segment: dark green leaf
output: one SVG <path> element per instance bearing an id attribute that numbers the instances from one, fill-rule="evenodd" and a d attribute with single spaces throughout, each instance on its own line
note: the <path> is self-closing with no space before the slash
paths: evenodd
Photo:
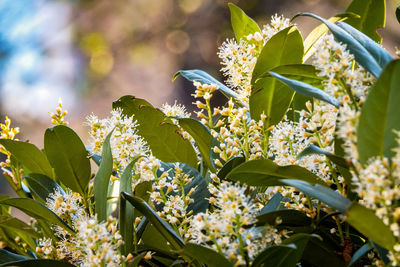
<path id="1" fill-rule="evenodd" d="M 225 179 L 229 172 L 230 172 L 235 168 L 246 161 L 245 157 L 235 157 L 231 159 L 226 163 L 224 165 L 219 171 L 217 175 L 220 179 Z"/>
<path id="2" fill-rule="evenodd" d="M 124 96 L 113 103 L 113 108 L 121 108 L 125 116 L 130 116 L 134 115 L 134 119 L 138 122 L 139 126 L 137 127 L 139 135 L 143 137 L 148 144 L 154 156 L 165 162 L 181 162 L 189 165 L 195 168 L 197 167 L 197 156 L 189 140 L 184 139 L 179 132 L 180 129 L 169 120 L 165 116 L 163 112 L 148 105 L 143 104 L 143 100 L 130 96 Z"/>
<path id="3" fill-rule="evenodd" d="M 58 125 L 46 130 L 44 138 L 44 149 L 47 156 L 56 173 L 57 177 L 61 182 L 72 190 L 78 192 L 82 195 L 86 194 L 87 189 L 91 176 L 90 162 L 88 157 L 88 153 L 83 143 L 77 134 L 69 127 L 62 125 Z"/>
<path id="4" fill-rule="evenodd" d="M 297 247 L 293 243 L 288 245 L 270 246 L 259 254 L 257 256 L 254 260 L 252 265 L 250 266 L 255 267 L 264 267 L 268 266 L 281 267 L 295 267 L 295 265 L 291 265 L 287 264 L 287 261 L 290 260 L 292 253 L 296 251 Z"/>
<path id="5" fill-rule="evenodd" d="M 400 119 L 398 106 L 400 102 L 400 61 L 396 60 L 388 64 L 381 75 L 371 89 L 366 101 L 362 107 L 357 134 L 357 141 L 360 160 L 361 164 L 366 164 L 369 158 L 380 156 L 391 158 L 394 154 L 393 148 L 397 146 L 396 135 L 394 130 L 400 131 Z"/>
<path id="6" fill-rule="evenodd" d="M 20 255 L 10 252 L 4 249 L 0 249 L 0 264 L 6 264 L 10 262 L 13 262 L 26 260 L 30 259 L 30 258 Z"/>
<path id="7" fill-rule="evenodd" d="M 192 136 L 196 143 L 202 156 L 203 160 L 208 168 L 213 172 L 215 172 L 215 168 L 211 158 L 211 152 L 213 140 L 213 137 L 207 127 L 198 121 L 190 118 L 179 118 L 179 125 L 187 132 Z"/>
<path id="8" fill-rule="evenodd" d="M 298 233 L 291 236 L 283 241 L 282 244 L 285 245 L 293 244 L 296 246 L 296 250 L 291 253 L 290 257 L 289 257 L 285 260 L 285 264 L 281 266 L 297 266 L 298 261 L 299 262 L 303 255 L 303 253 L 307 246 L 310 240 L 314 238 L 318 238 L 321 239 L 321 237 L 317 235 L 313 234 L 302 233 Z"/>
<path id="9" fill-rule="evenodd" d="M 260 28 L 259 27 L 255 21 L 245 14 L 245 12 L 233 3 L 228 3 L 229 8 L 230 10 L 232 27 L 235 34 L 236 40 L 239 42 L 241 38 L 246 38 L 249 34 L 253 34 L 256 32 L 261 32 Z"/>
<path id="10" fill-rule="evenodd" d="M 125 256 L 132 250 L 133 244 L 133 233 L 134 229 L 133 225 L 134 221 L 134 210 L 132 206 L 127 204 L 125 199 L 119 198 L 119 229 L 124 243 L 122 246 L 122 252 Z M 137 160 L 136 159 L 130 163 L 125 169 L 120 179 L 120 184 L 119 193 L 124 192 L 132 192 L 132 171 L 133 167 Z"/>
<path id="11" fill-rule="evenodd" d="M 74 267 L 74 265 L 68 263 L 63 261 L 59 261 L 47 259 L 28 259 L 30 260 L 25 260 L 12 262 L 8 262 L 3 264 L 0 264 L 0 266 L 9 266 L 28 267 L 55 267 L 53 266 L 62 267 Z"/>
<path id="12" fill-rule="evenodd" d="M 73 230 L 60 218 L 53 212 L 39 202 L 35 200 L 28 198 L 9 198 L 11 199 L 0 200 L 0 205 L 5 205 L 14 207 L 22 211 L 28 215 L 37 219 L 43 219 L 48 223 L 57 225 L 69 231 L 69 232 L 73 232 Z"/>
<path id="13" fill-rule="evenodd" d="M 184 248 L 183 253 L 193 258 L 202 264 L 206 264 L 209 267 L 232 267 L 232 263 L 229 262 L 224 256 L 209 248 L 199 245 L 191 243 L 187 243 Z"/>
<path id="14" fill-rule="evenodd" d="M 374 248 L 373 247 L 370 243 L 366 243 L 354 253 L 350 262 L 348 265 L 348 267 L 354 266 L 356 263 L 370 251 Z"/>
<path id="15" fill-rule="evenodd" d="M 310 16 L 319 20 L 327 26 L 338 41 L 344 43 L 349 51 L 354 55 L 356 61 L 363 67 L 368 71 L 375 77 L 379 77 L 382 70 L 381 66 L 378 63 L 377 59 L 357 40 L 350 34 L 344 30 L 340 27 L 334 24 L 329 21 L 311 13 L 303 13 L 296 16 Z"/>
<path id="16" fill-rule="evenodd" d="M 355 228 L 360 232 L 381 246 L 389 250 L 397 243 L 390 228 L 383 223 L 382 220 L 377 217 L 373 211 L 357 203 L 353 203 L 347 210 L 347 214 L 346 221 L 348 222 Z"/>
<path id="17" fill-rule="evenodd" d="M 297 155 L 297 159 L 299 159 L 305 156 L 310 155 L 316 154 L 320 155 L 324 155 L 330 160 L 334 163 L 344 168 L 348 169 L 349 167 L 346 160 L 343 158 L 335 155 L 331 153 L 326 151 L 319 147 L 315 145 L 310 145 L 307 147 Z"/>
<path id="18" fill-rule="evenodd" d="M 323 181 L 317 176 L 311 172 L 304 168 L 296 165 L 280 166 L 268 159 L 262 160 L 254 160 L 248 161 L 242 164 L 235 168 L 227 175 L 226 179 L 245 183 L 249 185 L 256 186 L 264 186 L 281 185 L 285 184 L 280 179 L 296 179 L 308 182 L 314 184 L 319 183 L 323 184 Z"/>
<path id="19" fill-rule="evenodd" d="M 193 69 L 195 70 L 180 70 L 174 74 L 173 80 L 174 80 L 180 75 L 181 75 L 188 80 L 192 82 L 196 81 L 205 84 L 217 84 L 218 88 L 227 98 L 231 98 L 238 99 L 238 94 L 231 89 L 226 86 L 222 83 L 217 80 L 207 73 L 201 70 Z"/>
<path id="20" fill-rule="evenodd" d="M 3 145 L 7 151 L 9 151 L 18 161 L 32 172 L 36 173 L 40 173 L 48 176 L 53 178 L 53 173 L 52 168 L 45 154 L 42 153 L 35 145 L 25 142 L 18 141 L 6 139 L 0 139 L 0 145 Z"/>
<path id="21" fill-rule="evenodd" d="M 111 131 L 107 136 L 103 144 L 102 151 L 102 159 L 98 170 L 95 176 L 94 181 L 94 189 L 95 211 L 100 222 L 106 220 L 107 216 L 107 202 L 109 185 L 113 167 L 113 161 L 112 152 L 111 148 L 110 141 L 113 131 Z"/>
<path id="22" fill-rule="evenodd" d="M 312 266 L 336 267 L 342 267 L 346 265 L 341 256 L 339 256 L 334 252 L 336 251 L 335 247 L 330 246 L 326 240 L 322 241 L 316 238 L 309 239 L 309 241 L 303 253 L 302 260 Z M 304 265 L 307 266 L 309 265 Z"/>
<path id="23" fill-rule="evenodd" d="M 293 98 L 294 92 L 282 83 L 278 82 L 272 77 L 259 79 L 262 74 L 281 65 L 298 64 L 302 63 L 303 51 L 303 41 L 301 35 L 295 26 L 291 26 L 279 32 L 268 41 L 263 48 L 257 60 L 252 76 L 252 83 L 253 87 L 249 101 L 251 118 L 257 120 L 263 112 L 267 117 L 268 122 L 266 126 L 278 123 L 282 118 L 286 112 Z"/>
<path id="24" fill-rule="evenodd" d="M 352 12 L 359 15 L 361 18 L 349 18 L 346 22 L 351 25 L 355 28 L 364 33 L 377 42 L 379 43 L 383 40 L 377 33 L 377 29 L 385 27 L 385 19 L 386 13 L 385 0 L 353 0 L 346 10 L 346 12 Z"/>
<path id="25" fill-rule="evenodd" d="M 396 17 L 399 23 L 400 23 L 400 4 L 398 7 L 397 5 L 396 12 Z"/>
<path id="26" fill-rule="evenodd" d="M 175 249 L 182 249 L 185 244 L 182 238 L 172 229 L 170 225 L 161 218 L 158 215 L 145 201 L 137 197 L 130 195 L 125 192 L 121 193 L 121 197 L 128 201 L 145 216 L 164 237 Z"/>
<path id="27" fill-rule="evenodd" d="M 307 217 L 305 213 L 297 210 L 293 210 L 286 209 L 282 210 L 278 210 L 265 213 L 261 214 L 257 216 L 257 225 L 264 225 L 266 224 L 271 225 L 275 225 L 276 223 L 277 218 L 279 218 L 283 221 L 279 225 L 279 226 L 286 227 L 290 227 L 307 226 L 311 225 L 312 221 L 309 217 Z"/>
<path id="28" fill-rule="evenodd" d="M 59 189 L 59 191 L 63 193 L 63 189 L 53 180 L 46 176 L 41 174 L 31 173 L 23 177 L 27 183 L 30 190 L 35 193 L 38 197 L 45 202 L 48 197 L 49 194 L 54 193 L 55 189 Z"/>
<path id="29" fill-rule="evenodd" d="M 339 193 L 319 184 L 312 185 L 304 181 L 299 180 L 283 179 L 282 182 L 288 185 L 296 188 L 300 191 L 327 204 L 328 205 L 345 214 L 347 210 L 351 205 L 351 201 L 339 194 Z"/>
<path id="30" fill-rule="evenodd" d="M 318 88 L 312 86 L 306 83 L 295 80 L 292 80 L 271 71 L 270 70 L 269 74 L 274 77 L 278 79 L 285 84 L 298 93 L 324 101 L 336 107 L 340 106 L 339 105 L 339 101 L 322 90 Z"/>
<path id="31" fill-rule="evenodd" d="M 260 215 L 281 209 L 282 203 L 284 200 L 284 198 L 281 193 L 279 193 L 279 192 L 275 194 L 261 210 L 260 213 Z"/>

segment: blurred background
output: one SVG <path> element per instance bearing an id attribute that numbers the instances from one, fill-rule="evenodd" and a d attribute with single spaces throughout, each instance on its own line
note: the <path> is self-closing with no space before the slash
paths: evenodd
<path id="1" fill-rule="evenodd" d="M 86 116 L 93 113 L 102 117 L 108 116 L 112 101 L 127 93 L 146 99 L 159 108 L 165 102 L 173 103 L 175 99 L 191 108 L 190 104 L 193 100 L 190 95 L 193 86 L 180 78 L 172 82 L 173 74 L 180 69 L 202 69 L 221 80 L 219 60 L 216 54 L 219 46 L 225 39 L 234 37 L 230 24 L 230 17 L 227 2 L 234 2 L 261 25 L 268 23 L 271 15 L 278 13 L 290 18 L 297 13 L 305 11 L 312 12 L 324 17 L 328 17 L 344 11 L 351 0 L 154 0 L 0 0 L 0 120 L 4 123 L 4 116 L 8 115 L 13 120 L 13 125 L 21 128 L 20 140 L 28 140 L 42 148 L 44 131 L 50 124 L 50 118 L 48 113 L 55 110 L 60 96 L 63 101 L 63 105 L 69 112 L 67 119 L 73 129 L 77 131 L 85 143 L 88 137 L 88 128 L 84 126 Z M 384 45 L 394 56 L 395 46 L 400 46 L 400 26 L 395 18 L 394 11 L 400 0 L 387 0 L 387 27 L 378 32 L 384 37 Z M 308 18 L 301 18 L 296 21 L 304 37 L 317 25 L 315 20 Z M 6 188 L 1 178 L 0 191 Z"/>

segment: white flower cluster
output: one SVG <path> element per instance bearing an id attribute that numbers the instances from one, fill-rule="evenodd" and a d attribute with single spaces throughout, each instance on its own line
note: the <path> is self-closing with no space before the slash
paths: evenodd
<path id="1" fill-rule="evenodd" d="M 141 156 L 141 158 L 137 161 L 135 170 L 136 178 L 133 183 L 134 185 L 141 181 L 148 181 L 154 179 L 154 174 L 160 165 L 159 160 L 153 156 L 146 142 L 137 132 L 138 125 L 133 116 L 129 117 L 123 115 L 121 109 L 116 109 L 111 112 L 111 117 L 104 119 L 100 119 L 96 116 L 92 115 L 87 118 L 87 123 L 90 127 L 91 142 L 92 148 L 94 153 L 101 153 L 103 144 L 107 135 L 113 131 L 110 141 L 112 152 L 114 165 L 114 169 L 120 176 L 128 164 L 136 157 Z"/>
<path id="2" fill-rule="evenodd" d="M 227 78 L 226 79 L 226 83 L 235 89 L 239 94 L 239 98 L 242 102 L 247 103 L 251 92 L 251 81 L 252 73 L 261 49 L 268 40 L 275 34 L 286 27 L 290 26 L 290 21 L 282 16 L 274 15 L 271 19 L 271 23 L 264 26 L 261 32 L 257 32 L 249 35 L 247 37 L 237 41 L 233 39 L 229 39 L 223 43 L 219 49 L 218 56 L 220 57 L 222 66 L 223 66 L 221 70 Z"/>
<path id="3" fill-rule="evenodd" d="M 215 206 L 215 210 L 196 214 L 190 222 L 189 234 L 193 242 L 207 246 L 209 246 L 220 253 L 226 254 L 224 255 L 237 266 L 246 264 L 246 258 L 253 260 L 257 253 L 267 246 L 273 244 L 280 244 L 284 232 L 280 233 L 276 228 L 272 226 L 257 227 L 245 228 L 255 222 L 255 218 L 259 211 L 252 199 L 245 194 L 246 187 L 236 184 L 232 184 L 227 182 L 223 182 L 216 186 L 210 185 L 209 188 L 212 196 L 209 202 Z"/>
<path id="4" fill-rule="evenodd" d="M 36 252 L 45 258 L 58 259 L 63 259 L 78 266 L 86 267 L 103 266 L 112 267 L 120 266 L 122 258 L 117 248 L 123 243 L 120 235 L 117 231 L 117 222 L 115 218 L 109 217 L 106 222 L 98 222 L 97 217 L 88 214 L 85 210 L 81 202 L 81 198 L 78 194 L 68 190 L 64 193 L 61 189 L 57 189 L 47 198 L 46 206 L 71 226 L 75 232 L 73 235 L 60 227 L 53 227 L 55 234 L 60 240 L 56 242 L 48 238 L 40 239 L 36 248 Z"/>

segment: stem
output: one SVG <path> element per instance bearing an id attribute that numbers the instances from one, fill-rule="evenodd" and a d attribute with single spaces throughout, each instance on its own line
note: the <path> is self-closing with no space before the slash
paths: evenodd
<path id="1" fill-rule="evenodd" d="M 359 108 L 357 102 L 354 97 L 350 89 L 350 88 L 347 87 L 344 82 L 342 78 L 338 79 L 338 80 L 340 84 L 345 90 L 349 96 L 351 100 L 356 111 L 358 111 Z"/>
<path id="2" fill-rule="evenodd" d="M 344 238 L 342 228 L 340 223 L 338 219 L 339 218 L 335 218 L 335 222 L 336 222 L 339 233 L 340 238 L 342 243 L 344 244 Z"/>
<path id="3" fill-rule="evenodd" d="M 210 104 L 210 100 L 208 99 L 206 99 L 206 105 L 208 116 L 209 125 L 209 129 L 213 129 L 214 128 L 213 124 L 212 113 Z"/>

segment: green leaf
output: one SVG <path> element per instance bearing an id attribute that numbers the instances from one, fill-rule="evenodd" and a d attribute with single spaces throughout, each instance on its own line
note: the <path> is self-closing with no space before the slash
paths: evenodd
<path id="1" fill-rule="evenodd" d="M 16 232 L 18 234 L 25 234 L 28 236 L 36 238 L 40 238 L 41 237 L 31 226 L 20 220 L 16 218 L 9 216 L 0 216 L 0 225 L 3 229 L 12 230 Z"/>
<path id="2" fill-rule="evenodd" d="M 373 211 L 357 203 L 353 203 L 347 210 L 347 214 L 346 221 L 349 223 L 360 232 L 387 250 L 391 250 L 396 243 L 396 241 L 390 228 L 384 224 L 382 220 L 377 217 Z"/>
<path id="3" fill-rule="evenodd" d="M 277 267 L 295 267 L 295 265 L 291 265 L 287 264 L 288 260 L 290 260 L 292 253 L 296 251 L 297 247 L 293 243 L 288 245 L 271 246 L 264 250 L 259 254 L 256 257 L 253 262 L 252 267 L 272 266 Z"/>
<path id="4" fill-rule="evenodd" d="M 249 34 L 253 34 L 256 32 L 261 32 L 260 28 L 259 27 L 255 21 L 245 14 L 245 12 L 240 8 L 234 4 L 232 3 L 228 3 L 229 8 L 230 10 L 232 27 L 234 31 L 236 39 L 239 42 L 241 38 L 246 38 Z"/>
<path id="5" fill-rule="evenodd" d="M 316 238 L 309 239 L 309 241 L 303 253 L 302 260 L 305 264 L 304 267 L 309 265 L 313 266 L 336 267 L 341 267 L 346 266 L 345 262 L 343 261 L 343 257 L 336 255 L 335 251 L 338 250 L 334 247 L 330 246 L 326 240 L 322 241 Z"/>
<path id="6" fill-rule="evenodd" d="M 390 62 L 393 60 L 393 57 L 381 46 L 366 35 L 354 28 L 348 24 L 343 22 L 337 22 L 336 24 L 341 28 L 345 30 L 348 33 L 364 47 L 366 48 L 369 53 L 373 56 L 379 65 L 383 68 Z"/>
<path id="7" fill-rule="evenodd" d="M 321 155 L 325 155 L 329 160 L 337 165 L 347 169 L 349 168 L 349 166 L 344 158 L 337 156 L 331 153 L 326 151 L 319 147 L 315 145 L 309 145 L 309 146 L 299 153 L 296 158 L 299 159 L 305 156 L 316 154 Z"/>
<path id="8" fill-rule="evenodd" d="M 271 38 L 264 46 L 257 60 L 252 76 L 252 83 L 253 87 L 249 101 L 251 118 L 257 120 L 263 112 L 267 117 L 267 126 L 278 123 L 282 118 L 286 112 L 293 98 L 294 92 L 284 84 L 276 81 L 273 77 L 259 79 L 262 74 L 281 65 L 296 64 L 302 63 L 303 51 L 303 41 L 300 32 L 293 26 L 280 31 Z"/>
<path id="9" fill-rule="evenodd" d="M 283 210 L 277 210 L 269 212 L 264 213 L 257 216 L 257 223 L 255 223 L 259 226 L 267 224 L 270 225 L 275 225 L 276 223 L 276 219 L 279 218 L 283 221 L 277 226 L 284 227 L 291 227 L 306 226 L 310 226 L 312 222 L 312 220 L 303 212 L 296 210 L 285 209 Z"/>
<path id="10" fill-rule="evenodd" d="M 53 180 L 46 176 L 41 174 L 31 173 L 23 177 L 27 183 L 30 190 L 35 193 L 38 197 L 45 202 L 46 202 L 47 199 L 49 194 L 54 193 L 55 190 L 58 189 L 63 193 L 63 189 Z"/>
<path id="11" fill-rule="evenodd" d="M 20 210 L 28 215 L 37 219 L 41 219 L 45 220 L 49 224 L 54 224 L 59 226 L 65 229 L 70 232 L 74 231 L 60 218 L 52 211 L 38 201 L 28 198 L 11 198 L 9 199 L 1 200 L 0 205 L 5 205 L 14 207 Z"/>
<path id="12" fill-rule="evenodd" d="M 285 198 L 283 197 L 281 193 L 277 192 L 279 193 L 275 193 L 274 195 L 262 209 L 261 208 L 260 215 L 274 211 L 282 209 L 282 202 L 283 202 Z"/>
<path id="13" fill-rule="evenodd" d="M 213 140 L 213 137 L 207 127 L 206 127 L 200 122 L 196 120 L 189 118 L 179 118 L 179 125 L 187 132 L 192 136 L 196 143 L 202 156 L 202 158 L 208 168 L 213 172 L 215 172 L 215 168 L 211 158 L 211 152 Z"/>
<path id="14" fill-rule="evenodd" d="M 112 174 L 113 164 L 112 150 L 111 149 L 110 140 L 114 130 L 112 130 L 107 136 L 103 144 L 102 151 L 102 159 L 98 170 L 94 178 L 94 189 L 95 211 L 100 222 L 107 219 L 107 203 L 108 193 L 110 178 Z"/>
<path id="15" fill-rule="evenodd" d="M 306 83 L 295 80 L 292 80 L 271 71 L 270 70 L 269 74 L 284 83 L 297 93 L 301 94 L 321 100 L 330 104 L 336 107 L 339 107 L 339 101 L 322 90 L 318 88 L 312 86 Z"/>
<path id="16" fill-rule="evenodd" d="M 328 27 L 324 24 L 320 24 L 320 25 L 313 29 L 306 38 L 304 42 L 305 52 L 305 54 L 303 58 L 303 62 L 304 62 L 315 53 L 316 49 L 314 45 L 317 41 L 329 31 Z M 333 23 L 334 23 L 338 21 L 343 21 L 349 18 L 350 17 L 358 17 L 358 15 L 353 14 L 349 13 L 345 13 L 343 14 L 338 14 L 333 17 L 332 17 L 327 20 Z"/>
<path id="17" fill-rule="evenodd" d="M 83 143 L 77 134 L 69 127 L 62 125 L 58 125 L 46 130 L 44 138 L 44 148 L 46 155 L 54 169 L 58 179 L 66 186 L 72 190 L 79 193 L 84 196 L 86 193 L 91 176 L 91 171 L 89 157 L 88 153 Z"/>
<path id="18" fill-rule="evenodd" d="M 228 174 L 229 173 L 235 168 L 246 161 L 245 157 L 234 157 L 224 164 L 224 165 L 219 171 L 217 175 L 220 179 L 225 179 Z"/>
<path id="19" fill-rule="evenodd" d="M 172 228 L 172 227 L 161 218 L 158 215 L 145 201 L 137 197 L 130 195 L 125 192 L 121 193 L 121 197 L 125 199 L 129 202 L 147 218 L 154 226 L 175 249 L 183 249 L 185 244 L 183 240 Z"/>
<path id="20" fill-rule="evenodd" d="M 347 210 L 351 205 L 351 201 L 341 195 L 337 192 L 332 190 L 329 188 L 318 184 L 312 185 L 305 181 L 288 179 L 282 179 L 281 182 L 294 187 L 300 191 L 327 204 L 328 205 L 345 214 Z"/>
<path id="21" fill-rule="evenodd" d="M 398 111 L 398 106 L 400 102 L 400 61 L 396 60 L 388 64 L 382 74 L 371 88 L 368 96 L 362 108 L 357 133 L 357 140 L 359 157 L 362 164 L 366 164 L 371 157 L 384 156 L 390 158 L 394 155 L 393 147 L 397 147 L 396 135 L 394 130 L 400 131 L 400 117 Z"/>
<path id="22" fill-rule="evenodd" d="M 0 264 L 8 264 L 6 263 L 20 261 L 31 259 L 30 258 L 17 254 L 11 252 L 4 249 L 0 249 Z"/>
<path id="23" fill-rule="evenodd" d="M 399 23 L 400 23 L 400 5 L 398 6 L 397 6 L 396 10 L 395 14 L 396 12 L 396 17 Z"/>
<path id="24" fill-rule="evenodd" d="M 311 172 L 304 168 L 296 165 L 280 166 L 276 164 L 272 161 L 268 159 L 261 160 L 254 160 L 248 161 L 242 164 L 235 168 L 227 175 L 226 179 L 234 181 L 238 181 L 252 186 L 264 186 L 283 185 L 282 179 L 296 179 L 309 182 L 310 183 L 315 184 L 319 183 L 323 184 L 323 181 L 317 176 Z"/>
<path id="25" fill-rule="evenodd" d="M 386 13 L 385 0 L 353 0 L 346 10 L 346 12 L 352 12 L 358 14 L 361 18 L 349 18 L 346 22 L 358 30 L 364 33 L 377 42 L 381 43 L 382 39 L 377 33 L 377 28 L 385 28 L 385 21 Z"/>
<path id="26" fill-rule="evenodd" d="M 379 65 L 377 57 L 376 59 L 373 54 L 356 39 L 349 33 L 340 27 L 334 24 L 329 21 L 311 13 L 303 13 L 294 17 L 301 16 L 309 16 L 319 20 L 325 24 L 329 29 L 338 41 L 346 44 L 346 48 L 354 55 L 356 61 L 363 67 L 368 71 L 375 77 L 379 76 L 383 68 Z M 381 48 L 379 53 L 382 52 L 383 49 Z"/>
<path id="27" fill-rule="evenodd" d="M 238 94 L 231 89 L 229 88 L 225 85 L 217 80 L 207 73 L 201 70 L 193 69 L 195 70 L 180 70 L 174 74 L 173 81 L 180 75 L 181 75 L 187 80 L 192 82 L 196 81 L 205 84 L 217 84 L 219 90 L 228 98 L 238 99 L 239 98 Z"/>
<path id="28" fill-rule="evenodd" d="M 350 262 L 348 265 L 348 267 L 354 266 L 357 262 L 369 252 L 373 249 L 373 247 L 370 243 L 366 243 L 354 253 Z"/>
<path id="29" fill-rule="evenodd" d="M 121 108 L 125 116 L 130 116 L 134 115 L 134 119 L 138 122 L 139 126 L 137 127 L 139 135 L 143 137 L 148 144 L 154 156 L 165 162 L 181 162 L 189 165 L 195 168 L 197 167 L 197 156 L 189 140 L 184 139 L 179 132 L 180 129 L 169 120 L 165 116 L 163 112 L 143 103 L 143 100 L 130 96 L 124 96 L 113 103 L 113 108 Z"/>
<path id="30" fill-rule="evenodd" d="M 284 65 L 276 67 L 271 70 L 273 72 L 284 76 L 290 79 L 300 81 L 321 89 L 325 88 L 324 87 L 324 78 L 319 76 L 318 77 L 318 72 L 314 66 L 305 64 L 291 64 L 287 65 Z M 259 77 L 256 83 L 259 79 L 271 77 L 269 71 L 268 71 L 259 76 Z"/>
<path id="31" fill-rule="evenodd" d="M 36 173 L 40 173 L 48 176 L 53 178 L 53 173 L 52 168 L 45 154 L 40 151 L 35 145 L 25 142 L 18 141 L 6 139 L 0 139 L 0 145 L 3 145 L 7 151 L 9 151 L 18 161 L 32 172 Z"/>
<path id="32" fill-rule="evenodd" d="M 318 238 L 321 239 L 321 237 L 315 234 L 299 233 L 291 236 L 283 241 L 282 244 L 285 245 L 293 244 L 296 246 L 296 250 L 291 253 L 290 257 L 287 258 L 285 262 L 284 266 L 297 266 L 297 264 L 300 260 L 301 259 L 306 248 L 310 240 L 314 238 Z"/>
<path id="33" fill-rule="evenodd" d="M 122 252 L 125 256 L 132 250 L 133 244 L 133 233 L 134 229 L 133 225 L 134 221 L 134 208 L 130 205 L 126 205 L 126 200 L 121 198 L 119 200 L 119 229 L 124 243 L 122 246 Z M 134 165 L 139 157 L 135 159 L 135 160 L 128 164 L 120 178 L 120 184 L 119 193 L 124 192 L 132 192 L 132 170 Z"/>
<path id="34" fill-rule="evenodd" d="M 202 264 L 205 264 L 209 267 L 232 267 L 232 263 L 229 262 L 224 256 L 213 250 L 209 248 L 196 244 L 191 243 L 187 243 L 183 249 L 183 253 L 193 258 Z"/>

